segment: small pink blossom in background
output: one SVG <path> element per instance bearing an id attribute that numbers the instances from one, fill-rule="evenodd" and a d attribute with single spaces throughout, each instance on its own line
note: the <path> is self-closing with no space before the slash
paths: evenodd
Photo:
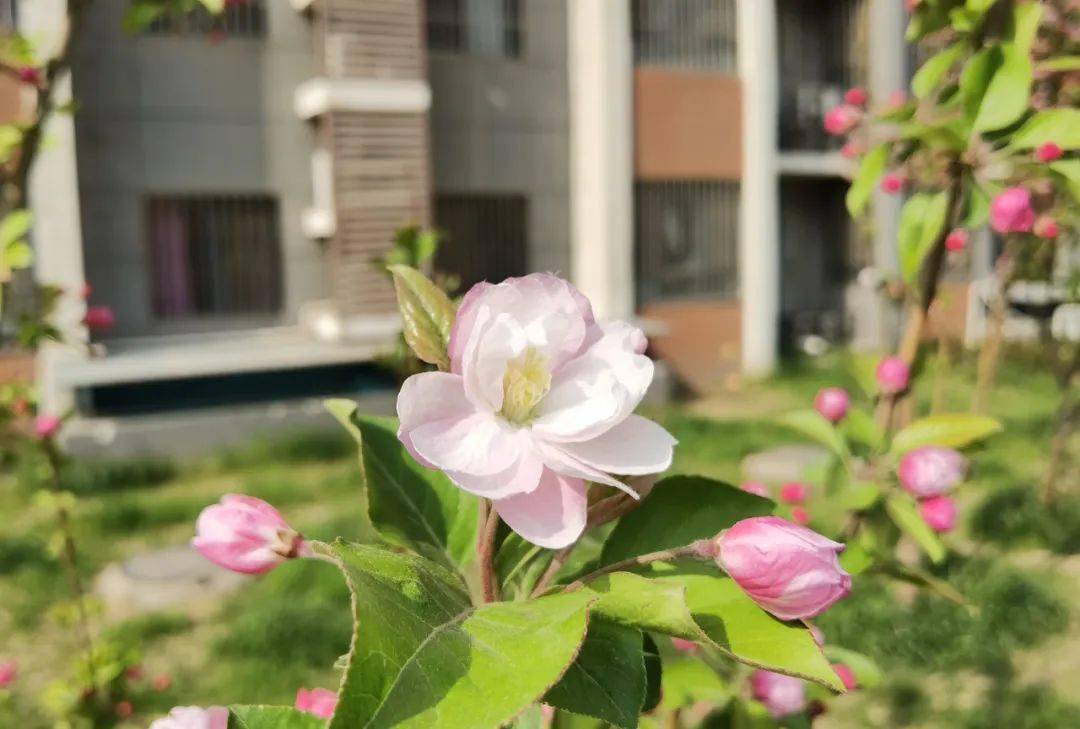
<path id="1" fill-rule="evenodd" d="M 923 0 L 904 0 L 904 4 L 905 10 L 909 13 L 914 13 L 918 8 Z"/>
<path id="2" fill-rule="evenodd" d="M 866 104 L 868 100 L 868 94 L 863 88 L 855 87 L 847 90 L 844 95 L 844 99 L 845 103 L 855 106 L 862 106 Z"/>
<path id="3" fill-rule="evenodd" d="M 1047 163 L 1060 159 L 1064 153 L 1063 149 L 1058 144 L 1049 142 L 1038 147 L 1035 152 L 1037 158 L 1040 162 Z"/>
<path id="4" fill-rule="evenodd" d="M 680 651 L 688 653 L 696 651 L 698 648 L 698 644 L 693 641 L 675 637 L 674 636 L 671 640 L 673 647 Z"/>
<path id="5" fill-rule="evenodd" d="M 1022 187 L 1012 187 L 1006 189 L 992 200 L 990 210 L 990 219 L 992 227 L 999 233 L 1003 234 L 1021 232 L 1030 232 L 1035 222 L 1035 215 L 1033 210 L 1030 191 Z"/>
<path id="6" fill-rule="evenodd" d="M 463 298 L 451 330 L 448 351 L 452 371 L 421 373 L 406 379 L 398 396 L 399 440 L 422 466 L 441 470 L 462 490 L 493 500 L 496 511 L 509 527 L 529 542 L 545 548 L 562 548 L 577 540 L 586 526 L 588 481 L 634 493 L 632 488 L 610 475 L 637 476 L 664 472 L 670 466 L 676 441 L 664 428 L 634 412 L 653 378 L 654 364 L 644 353 L 648 342 L 640 329 L 624 322 L 597 322 L 588 299 L 568 282 L 551 274 L 533 274 L 496 284 L 478 283 Z"/>
<path id="7" fill-rule="evenodd" d="M 838 555 L 845 547 L 809 529 L 774 516 L 748 518 L 738 522 L 719 536 L 717 563 L 759 606 L 782 620 L 805 619 L 818 615 L 850 592 L 852 578 L 839 566 Z"/>
<path id="8" fill-rule="evenodd" d="M 133 715 L 134 711 L 133 703 L 129 700 L 122 700 L 116 704 L 115 709 L 116 715 L 121 718 L 127 718 Z"/>
<path id="9" fill-rule="evenodd" d="M 840 678 L 846 690 L 851 690 L 857 687 L 857 681 L 853 672 L 848 666 L 842 663 L 832 664 L 833 670 Z"/>
<path id="10" fill-rule="evenodd" d="M 857 142 L 846 142 L 840 150 L 840 155 L 846 159 L 856 159 L 862 154 L 864 150 L 862 145 Z"/>
<path id="11" fill-rule="evenodd" d="M 889 97 L 889 105 L 892 107 L 899 107 L 905 105 L 908 101 L 908 96 L 906 92 L 902 90 L 894 90 Z"/>
<path id="12" fill-rule="evenodd" d="M 844 388 L 836 387 L 828 387 L 820 390 L 815 397 L 814 404 L 815 410 L 823 417 L 833 423 L 841 421 L 846 415 L 850 407 L 850 396 Z"/>
<path id="13" fill-rule="evenodd" d="M 946 249 L 953 252 L 961 251 L 967 246 L 969 235 L 966 229 L 959 228 L 951 231 L 946 237 L 944 244 Z"/>
<path id="14" fill-rule="evenodd" d="M 925 446 L 911 451 L 903 456 L 897 470 L 898 476 L 902 486 L 918 498 L 927 498 L 944 494 L 957 485 L 965 477 L 968 465 L 967 460 L 959 453 L 952 449 L 934 446 Z"/>
<path id="15" fill-rule="evenodd" d="M 805 502 L 808 496 L 808 488 L 804 483 L 798 482 L 790 482 L 782 485 L 779 492 L 779 500 L 784 503 L 791 504 L 799 504 Z"/>
<path id="16" fill-rule="evenodd" d="M 751 677 L 751 691 L 753 698 L 763 703 L 772 716 L 777 719 L 804 711 L 807 706 L 805 683 L 800 679 L 760 669 L 754 672 Z"/>
<path id="17" fill-rule="evenodd" d="M 26 66 L 19 68 L 18 73 L 19 79 L 24 83 L 35 86 L 40 86 L 42 82 L 42 73 L 40 68 L 31 66 Z"/>
<path id="18" fill-rule="evenodd" d="M 102 305 L 88 307 L 84 316 L 82 322 L 87 328 L 97 331 L 106 331 L 112 329 L 116 323 L 116 319 L 115 315 L 110 307 Z"/>
<path id="19" fill-rule="evenodd" d="M 16 661 L 12 660 L 0 661 L 0 689 L 9 687 L 16 679 L 18 672 L 18 665 Z"/>
<path id="20" fill-rule="evenodd" d="M 62 420 L 59 416 L 43 414 L 35 417 L 34 428 L 35 436 L 41 440 L 51 439 L 57 435 L 62 425 Z"/>
<path id="21" fill-rule="evenodd" d="M 154 690 L 161 692 L 168 690 L 172 685 L 172 680 L 170 675 L 166 674 L 161 674 L 154 677 L 152 684 Z"/>
<path id="22" fill-rule="evenodd" d="M 124 673 L 126 678 L 130 681 L 137 681 L 142 679 L 144 675 L 144 670 L 140 663 L 127 667 Z"/>
<path id="23" fill-rule="evenodd" d="M 229 713 L 227 709 L 222 707 L 214 707 L 204 708 L 190 706 L 186 707 L 176 707 L 171 710 L 168 716 L 158 719 L 151 723 L 148 729 L 227 729 L 229 718 Z"/>
<path id="24" fill-rule="evenodd" d="M 93 292 L 93 288 L 91 284 L 85 281 L 82 286 L 79 293 L 80 298 L 85 301 L 89 300 Z"/>
<path id="25" fill-rule="evenodd" d="M 830 135 L 841 136 L 848 133 L 858 125 L 863 117 L 860 109 L 850 104 L 842 104 L 829 110 L 824 117 L 824 128 Z"/>
<path id="26" fill-rule="evenodd" d="M 804 506 L 796 505 L 791 508 L 791 517 L 793 522 L 801 526 L 806 526 L 810 521 L 810 515 L 808 511 Z"/>
<path id="27" fill-rule="evenodd" d="M 1046 239 L 1055 239 L 1060 233 L 1059 227 L 1055 219 L 1048 215 L 1044 215 L 1037 218 L 1033 226 L 1033 233 L 1039 237 Z"/>
<path id="28" fill-rule="evenodd" d="M 248 574 L 259 574 L 267 572 L 286 559 L 303 556 L 307 549 L 306 543 L 301 535 L 291 528 L 275 508 L 261 499 L 245 495 L 227 494 L 216 504 L 205 508 L 198 517 L 196 525 L 196 536 L 192 541 L 192 546 L 212 562 L 232 571 Z"/>
<path id="29" fill-rule="evenodd" d="M 768 489 L 764 483 L 753 481 L 743 482 L 740 488 L 744 491 L 752 494 L 766 498 L 770 498 Z"/>
<path id="30" fill-rule="evenodd" d="M 935 532 L 942 533 L 949 532 L 955 527 L 957 516 L 957 508 L 954 500 L 947 496 L 936 496 L 922 500 L 919 504 L 920 513 L 923 519 Z"/>
<path id="31" fill-rule="evenodd" d="M 910 376 L 910 369 L 902 358 L 894 356 L 883 359 L 876 369 L 875 376 L 880 391 L 885 394 L 892 395 L 902 392 L 907 388 Z"/>
<path id="32" fill-rule="evenodd" d="M 880 184 L 880 189 L 889 194 L 895 194 L 899 192 L 903 189 L 905 181 L 903 176 L 899 173 L 895 172 L 888 172 L 882 178 Z"/>
<path id="33" fill-rule="evenodd" d="M 338 702 L 338 695 L 334 692 L 323 688 L 307 689 L 302 688 L 297 691 L 294 708 L 302 712 L 314 715 L 321 718 L 332 718 Z"/>

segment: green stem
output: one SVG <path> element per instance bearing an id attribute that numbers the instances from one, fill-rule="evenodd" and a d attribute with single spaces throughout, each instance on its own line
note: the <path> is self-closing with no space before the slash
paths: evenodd
<path id="1" fill-rule="evenodd" d="M 657 562 L 665 562 L 691 558 L 702 559 L 715 559 L 717 547 L 714 539 L 702 539 L 678 548 L 658 551 L 619 561 L 587 574 L 564 588 L 564 593 L 579 589 L 589 582 L 611 573 L 648 565 Z"/>

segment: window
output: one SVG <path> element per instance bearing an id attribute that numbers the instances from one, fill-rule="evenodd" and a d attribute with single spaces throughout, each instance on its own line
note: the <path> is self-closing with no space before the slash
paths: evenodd
<path id="1" fill-rule="evenodd" d="M 224 35 L 235 37 L 260 38 L 265 36 L 267 27 L 265 0 L 242 0 L 231 2 L 226 0 L 223 12 L 219 15 L 213 15 L 201 5 L 189 11 L 183 12 L 167 12 L 153 21 L 147 29 L 148 34 L 161 35 L 193 35 L 197 34 Z"/>
<path id="2" fill-rule="evenodd" d="M 736 21 L 735 0 L 633 0 L 631 12 L 635 63 L 647 65 L 709 70 L 731 73 L 736 72 Z"/>
<path id="3" fill-rule="evenodd" d="M 429 50 L 515 58 L 521 56 L 523 35 L 521 24 L 520 0 L 426 0 L 427 42 Z"/>
<path id="4" fill-rule="evenodd" d="M 726 297 L 735 295 L 738 282 L 738 183 L 715 181 L 652 181 L 635 183 L 636 220 L 635 224 L 636 272 L 639 306 L 659 300 L 693 297 Z"/>
<path id="5" fill-rule="evenodd" d="M 274 198 L 264 195 L 192 195 L 188 196 L 155 196 L 148 199 L 146 206 L 146 228 L 154 314 L 161 319 L 180 319 L 214 315 L 274 314 L 280 310 L 282 284 L 278 205 Z"/>
<path id="6" fill-rule="evenodd" d="M 14 31 L 17 26 L 17 0 L 0 0 L 0 33 Z"/>
<path id="7" fill-rule="evenodd" d="M 436 268 L 441 271 L 460 276 L 462 291 L 480 281 L 498 282 L 508 277 L 524 275 L 527 271 L 527 201 L 522 195 L 440 194 L 435 199 L 435 224 L 445 235 L 437 255 Z"/>

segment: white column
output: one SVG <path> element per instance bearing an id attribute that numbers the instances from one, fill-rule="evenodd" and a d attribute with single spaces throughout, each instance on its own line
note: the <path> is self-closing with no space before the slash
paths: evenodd
<path id="1" fill-rule="evenodd" d="M 628 0 L 575 0 L 567 3 L 571 170 L 571 277 L 579 288 L 590 297 L 598 318 L 630 318 L 634 312 L 632 80 L 633 69 L 629 7 Z"/>
<path id="2" fill-rule="evenodd" d="M 892 0 L 870 0 L 868 9 L 869 83 L 870 96 L 876 104 L 885 104 L 892 92 L 907 90 L 906 58 L 907 52 L 904 35 L 907 19 L 903 4 Z M 874 265 L 884 273 L 899 274 L 897 243 L 900 214 L 903 201 L 902 196 L 888 194 L 876 189 L 873 196 Z M 900 311 L 880 298 L 875 296 L 876 316 L 878 321 L 876 349 L 889 351 L 895 346 L 900 327 Z"/>
<path id="3" fill-rule="evenodd" d="M 35 254 L 35 275 L 40 282 L 64 288 L 54 319 L 65 338 L 75 342 L 85 340 L 85 330 L 80 324 L 85 305 L 80 296 L 85 277 L 83 262 L 74 126 L 71 114 L 52 114 L 45 127 L 43 144 L 31 172 L 29 188 L 30 206 L 34 217 L 32 237 Z M 19 4 L 19 29 L 35 43 L 40 58 L 50 59 L 58 51 L 66 25 L 66 0 L 25 0 Z M 73 392 L 57 383 L 57 374 L 64 362 L 85 357 L 84 349 L 77 345 L 45 344 L 38 354 L 37 374 L 40 399 L 44 412 L 59 413 L 73 405 Z M 69 75 L 58 84 L 56 92 L 57 106 L 61 106 L 71 99 L 71 81 Z"/>
<path id="4" fill-rule="evenodd" d="M 738 58 L 742 89 L 742 116 L 743 150 L 739 230 L 739 266 L 742 321 L 742 371 L 749 376 L 768 375 L 776 367 L 779 338 L 780 292 L 779 189 L 778 178 L 778 72 L 777 25 L 775 0 L 738 0 Z"/>

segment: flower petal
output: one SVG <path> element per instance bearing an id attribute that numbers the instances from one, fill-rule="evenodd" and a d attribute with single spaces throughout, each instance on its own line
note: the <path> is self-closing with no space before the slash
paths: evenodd
<path id="1" fill-rule="evenodd" d="M 561 444 L 553 444 L 538 440 L 533 443 L 537 452 L 547 467 L 563 475 L 612 486 L 623 491 L 636 499 L 640 499 L 638 493 L 630 487 L 609 475 L 580 461 L 567 453 L 561 448 Z"/>
<path id="2" fill-rule="evenodd" d="M 550 549 L 558 549 L 572 544 L 583 532 L 586 524 L 588 503 L 586 485 L 583 480 L 564 476 L 545 468 L 537 488 L 534 492 L 495 501 L 494 505 L 501 518 L 518 534 L 531 543 Z"/>
<path id="3" fill-rule="evenodd" d="M 411 435 L 413 430 L 427 423 L 452 418 L 462 418 L 477 410 L 466 396 L 463 379 L 452 373 L 430 372 L 412 375 L 403 384 L 397 399 L 397 412 L 399 419 L 398 437 L 409 452 L 420 464 L 432 469 L 437 467 L 419 455 L 413 445 Z"/>
<path id="4" fill-rule="evenodd" d="M 632 414 L 621 422 L 597 437 L 586 441 L 561 443 L 558 447 L 579 461 L 604 472 L 626 475 L 638 475 L 664 472 L 671 465 L 674 447 L 677 442 L 663 427 L 641 416 Z"/>
<path id="5" fill-rule="evenodd" d="M 489 475 L 505 471 L 518 461 L 521 455 L 522 443 L 518 435 L 497 417 L 487 413 L 474 413 L 463 417 L 442 419 L 426 423 L 412 430 L 410 435 L 413 446 L 421 457 L 441 470 L 462 472 L 478 475 Z"/>
<path id="6" fill-rule="evenodd" d="M 536 489 L 544 468 L 544 463 L 532 449 L 523 444 L 520 458 L 508 468 L 498 473 L 482 475 L 450 470 L 445 471 L 446 475 L 457 485 L 464 490 L 488 498 L 497 499 L 531 492 Z"/>

